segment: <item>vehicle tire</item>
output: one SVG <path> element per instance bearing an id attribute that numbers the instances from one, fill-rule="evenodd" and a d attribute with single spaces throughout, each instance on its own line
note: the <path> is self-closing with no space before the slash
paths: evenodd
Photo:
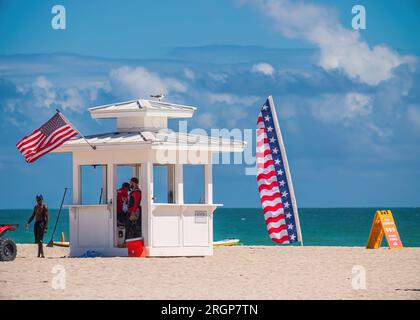
<path id="1" fill-rule="evenodd" d="M 0 261 L 12 261 L 16 258 L 17 252 L 17 248 L 15 242 L 9 238 L 5 238 L 7 239 L 0 239 Z"/>

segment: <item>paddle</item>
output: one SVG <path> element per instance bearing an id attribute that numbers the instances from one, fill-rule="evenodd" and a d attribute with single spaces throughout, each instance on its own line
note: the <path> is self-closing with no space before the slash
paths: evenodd
<path id="1" fill-rule="evenodd" d="M 102 187 L 101 190 L 98 204 L 101 204 L 102 203 L 103 189 Z"/>
<path id="2" fill-rule="evenodd" d="M 47 247 L 53 247 L 54 237 L 59 219 L 63 204 L 65 199 L 66 193 L 68 188 L 66 186 L 64 192 L 62 199 L 58 213 L 57 217 L 53 231 L 51 238 L 52 239 L 48 242 Z"/>

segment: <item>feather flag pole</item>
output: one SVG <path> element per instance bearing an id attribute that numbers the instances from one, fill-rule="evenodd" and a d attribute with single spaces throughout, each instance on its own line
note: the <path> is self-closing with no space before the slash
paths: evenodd
<path id="1" fill-rule="evenodd" d="M 281 132 L 272 96 L 269 96 L 260 111 L 257 121 L 257 144 L 256 148 L 257 166 L 257 179 L 261 202 L 268 233 L 270 237 L 274 242 L 281 243 L 290 243 L 299 241 L 303 246 L 303 241 L 298 213 L 297 205 L 285 149 Z"/>

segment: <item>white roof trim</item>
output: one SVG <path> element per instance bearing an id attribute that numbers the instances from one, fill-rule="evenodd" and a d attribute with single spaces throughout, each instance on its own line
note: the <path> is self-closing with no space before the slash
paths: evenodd
<path id="1" fill-rule="evenodd" d="M 237 140 L 232 140 L 189 134 L 183 134 L 175 132 L 157 132 L 145 131 L 143 132 L 117 132 L 94 135 L 86 137 L 89 143 L 96 146 L 97 150 L 112 150 L 135 149 L 147 149 L 186 150 L 206 150 L 212 152 L 243 152 L 246 142 Z M 61 146 L 53 151 L 55 153 L 63 153 L 81 151 L 88 151 L 92 149 L 83 138 L 74 138 L 67 141 Z"/>
<path id="2" fill-rule="evenodd" d="M 154 100 L 139 99 L 137 100 L 132 100 L 124 102 L 93 107 L 94 108 L 89 108 L 92 118 L 109 118 L 128 117 L 132 117 L 136 115 L 141 117 L 148 116 L 157 116 L 171 118 L 190 118 L 196 109 L 195 107 Z"/>

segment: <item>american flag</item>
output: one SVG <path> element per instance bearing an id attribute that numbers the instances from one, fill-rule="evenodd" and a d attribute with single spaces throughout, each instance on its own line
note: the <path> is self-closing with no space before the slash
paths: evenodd
<path id="1" fill-rule="evenodd" d="M 30 163 L 35 161 L 42 156 L 55 149 L 74 136 L 78 134 L 78 131 L 73 128 L 58 111 L 55 115 L 38 129 L 33 132 L 32 134 L 21 139 L 16 145 L 18 149 L 22 154 L 27 162 Z"/>
<path id="2" fill-rule="evenodd" d="M 256 148 L 257 170 L 257 177 L 259 192 L 265 220 L 269 236 L 275 242 L 284 244 L 293 242 L 302 241 L 301 236 L 296 201 L 295 199 L 285 151 L 281 134 L 272 97 L 270 96 L 263 105 L 260 111 L 257 122 L 257 144 Z"/>

